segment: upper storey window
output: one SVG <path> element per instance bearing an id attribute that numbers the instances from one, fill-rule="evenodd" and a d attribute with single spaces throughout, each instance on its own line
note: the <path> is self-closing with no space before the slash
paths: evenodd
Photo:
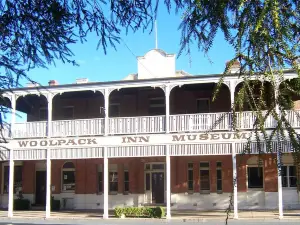
<path id="1" fill-rule="evenodd" d="M 210 102 L 209 98 L 200 98 L 202 99 L 197 99 L 197 113 L 206 113 L 210 112 Z"/>
<path id="2" fill-rule="evenodd" d="M 48 112 L 47 108 L 43 107 L 41 109 L 40 107 L 39 114 L 39 119 L 40 121 L 44 121 L 48 119 Z"/>
<path id="3" fill-rule="evenodd" d="M 156 98 L 150 98 L 149 101 L 149 114 L 150 116 L 159 115 L 165 115 L 166 111 L 165 110 L 165 101 L 164 97 L 158 97 Z"/>
<path id="4" fill-rule="evenodd" d="M 109 117 L 119 117 L 120 115 L 120 104 L 118 103 L 110 103 L 109 108 Z"/>
<path id="5" fill-rule="evenodd" d="M 72 106 L 67 106 L 63 108 L 63 118 L 66 119 L 73 119 L 74 117 L 74 107 Z"/>

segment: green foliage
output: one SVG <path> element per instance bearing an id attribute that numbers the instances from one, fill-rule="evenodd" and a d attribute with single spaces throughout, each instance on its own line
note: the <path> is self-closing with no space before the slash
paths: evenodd
<path id="1" fill-rule="evenodd" d="M 158 207 L 154 208 L 148 207 L 116 207 L 114 211 L 115 216 L 119 218 L 120 218 L 124 215 L 126 217 L 140 217 L 157 218 L 161 218 L 165 217 L 165 212 L 163 207 Z"/>
<path id="2" fill-rule="evenodd" d="M 14 210 L 29 210 L 30 208 L 30 201 L 27 199 L 22 199 L 18 198 L 20 199 L 14 199 Z"/>

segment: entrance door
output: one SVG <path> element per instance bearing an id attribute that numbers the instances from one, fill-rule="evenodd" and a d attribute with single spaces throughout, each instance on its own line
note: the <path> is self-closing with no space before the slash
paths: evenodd
<path id="1" fill-rule="evenodd" d="M 164 173 L 162 172 L 152 172 L 152 203 L 160 204 L 164 203 Z"/>
<path id="2" fill-rule="evenodd" d="M 43 207 L 46 203 L 46 171 L 36 171 L 36 196 L 35 203 L 38 205 L 43 205 Z"/>

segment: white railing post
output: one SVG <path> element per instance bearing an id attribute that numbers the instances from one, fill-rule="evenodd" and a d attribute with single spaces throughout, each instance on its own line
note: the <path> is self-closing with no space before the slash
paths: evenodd
<path id="1" fill-rule="evenodd" d="M 52 101 L 53 97 L 51 93 L 49 93 L 47 97 L 48 105 L 48 117 L 47 124 L 48 122 L 47 127 L 48 127 L 47 132 L 47 136 L 50 137 L 52 136 Z"/>
<path id="2" fill-rule="evenodd" d="M 17 95 L 13 94 L 11 96 L 11 118 L 10 133 L 11 133 L 10 136 L 12 139 L 14 136 L 15 125 L 16 119 L 16 96 Z"/>
<path id="3" fill-rule="evenodd" d="M 237 181 L 237 171 L 236 158 L 236 154 L 235 143 L 232 143 L 232 155 L 233 173 L 233 199 L 234 215 L 234 219 L 238 219 L 238 198 Z"/>
<path id="4" fill-rule="evenodd" d="M 166 198 L 167 206 L 166 219 L 171 219 L 171 168 L 170 151 L 170 146 L 168 145 L 166 145 L 166 171 L 167 177 L 166 175 L 167 183 L 166 181 L 167 185 Z"/>
<path id="5" fill-rule="evenodd" d="M 46 170 L 47 175 L 46 180 L 46 218 L 50 218 L 51 212 L 51 157 L 51 149 L 48 148 L 47 151 L 46 168 L 47 172 Z"/>
<path id="6" fill-rule="evenodd" d="M 13 149 L 10 149 L 9 168 L 9 188 L 8 205 L 8 217 L 11 218 L 13 217 L 13 212 L 14 194 L 14 166 L 13 153 Z"/>
<path id="7" fill-rule="evenodd" d="M 169 124 L 170 118 L 170 86 L 168 85 L 166 85 L 165 90 L 165 95 L 166 111 L 166 125 L 165 132 L 168 133 L 169 133 L 169 128 L 170 128 Z"/>
<path id="8" fill-rule="evenodd" d="M 231 107 L 231 114 L 229 118 L 230 118 L 230 122 L 231 122 L 229 129 L 231 129 L 233 132 L 234 125 L 233 127 L 234 116 L 236 115 L 233 115 L 233 110 L 235 106 L 234 104 L 235 98 L 235 91 L 236 85 L 235 81 L 233 81 L 231 80 L 229 84 L 230 93 Z"/>
<path id="9" fill-rule="evenodd" d="M 104 175 L 104 184 L 103 193 L 104 197 L 103 214 L 103 219 L 107 219 L 109 218 L 108 207 L 108 194 L 109 188 L 108 181 L 108 162 L 107 147 L 105 147 L 103 148 L 104 158 L 104 171 L 103 169 Z"/>
<path id="10" fill-rule="evenodd" d="M 104 123 L 104 134 L 106 137 L 109 133 L 109 96 L 110 92 L 109 94 L 109 89 L 105 88 L 107 89 L 104 89 L 104 110 L 105 114 Z"/>

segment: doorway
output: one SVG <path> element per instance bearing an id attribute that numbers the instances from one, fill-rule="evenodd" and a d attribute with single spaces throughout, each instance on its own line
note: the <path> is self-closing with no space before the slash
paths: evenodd
<path id="1" fill-rule="evenodd" d="M 36 189 L 35 203 L 36 205 L 40 205 L 45 206 L 46 202 L 46 171 L 36 171 Z"/>
<path id="2" fill-rule="evenodd" d="M 163 204 L 165 201 L 165 164 L 163 163 L 150 163 L 145 165 L 145 203 L 152 204 Z"/>

